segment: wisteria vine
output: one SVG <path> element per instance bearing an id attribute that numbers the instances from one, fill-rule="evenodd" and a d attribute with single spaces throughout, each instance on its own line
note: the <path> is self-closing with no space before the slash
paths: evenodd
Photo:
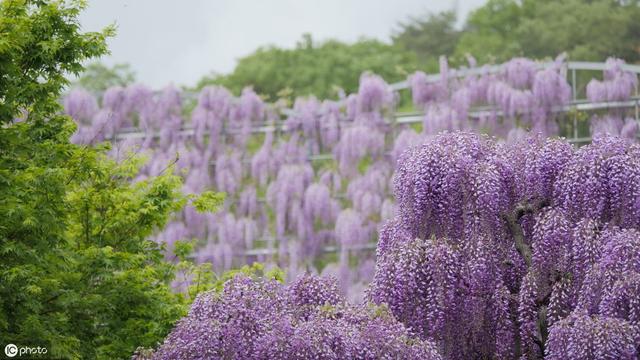
<path id="1" fill-rule="evenodd" d="M 80 89 L 72 90 L 63 101 L 66 112 L 76 120 L 78 128 L 71 141 L 82 144 L 112 141 L 112 156 L 121 159 L 134 152 L 150 158 L 137 179 L 160 174 L 175 162 L 175 171 L 185 176 L 185 192 L 194 193 L 209 189 L 227 192 L 227 198 L 223 210 L 215 215 L 202 215 L 189 206 L 154 240 L 167 243 L 169 252 L 177 240 L 197 239 L 195 260 L 210 263 L 219 271 L 255 261 L 274 263 L 288 270 L 289 281 L 304 271 L 339 277 L 350 298 L 362 298 L 362 290 L 373 277 L 372 268 L 377 229 L 397 211 L 406 212 L 406 206 L 399 209 L 393 196 L 391 176 L 402 177 L 405 165 L 395 170 L 405 151 L 420 144 L 441 132 L 461 130 L 492 134 L 508 143 L 520 141 L 530 132 L 550 136 L 559 134 L 564 114 L 553 111 L 572 97 L 561 57 L 545 69 L 538 62 L 518 58 L 505 63 L 497 73 L 469 62 L 476 75 L 452 77 L 445 58 L 441 62 L 441 73 L 436 82 L 420 71 L 408 77 L 416 109 L 424 111 L 424 122 L 418 126 L 395 124 L 391 119 L 400 97 L 379 77 L 369 73 L 362 76 L 359 91 L 337 100 L 319 100 L 312 97 L 296 99 L 292 111 L 285 111 L 280 103 L 266 105 L 250 87 L 237 96 L 220 87 L 205 87 L 193 100 L 172 86 L 158 93 L 142 85 L 110 88 L 99 98 Z M 545 148 L 546 153 L 535 153 L 525 146 L 519 156 L 523 161 L 539 171 L 523 175 L 515 185 L 500 183 L 509 160 L 483 157 L 486 151 L 501 152 L 503 144 L 493 144 L 494 150 L 476 149 L 459 159 L 433 153 L 453 165 L 472 162 L 476 165 L 466 165 L 464 176 L 477 179 L 470 191 L 513 191 L 521 196 L 549 198 L 554 180 L 548 160 L 555 164 L 567 161 L 568 144 Z M 448 198 L 417 215 L 416 219 L 434 218 L 434 223 L 413 225 L 422 233 L 433 231 L 439 235 L 469 236 L 466 224 L 486 230 L 504 231 L 498 210 L 513 206 L 485 195 L 473 203 L 463 203 L 466 199 Z M 621 60 L 609 59 L 602 80 L 592 80 L 585 90 L 590 101 L 622 101 L 632 98 L 638 77 L 622 70 Z M 597 113 L 591 120 L 590 131 L 595 135 L 611 134 L 632 140 L 637 137 L 638 123 L 623 110 L 612 109 Z M 523 217 L 525 235 L 529 236 L 533 220 L 529 213 Z M 338 248 L 338 257 L 323 256 L 325 249 Z M 339 233 L 360 234 L 352 239 L 340 239 Z M 480 214 L 471 219 L 457 216 L 468 212 Z M 438 193 L 448 191 L 433 184 L 430 191 Z M 513 277 L 523 264 L 514 263 Z M 454 184 L 465 179 L 446 178 Z M 422 176 L 438 176 L 438 173 L 426 173 Z"/>
<path id="2" fill-rule="evenodd" d="M 394 189 L 398 204 L 396 216 L 388 221 L 381 231 L 377 254 L 376 270 L 369 295 L 373 302 L 388 305 L 392 313 L 417 337 L 434 342 L 445 359 L 491 358 L 504 359 L 636 359 L 640 346 L 640 146 L 624 139 L 606 136 L 595 139 L 592 144 L 576 149 L 565 141 L 537 136 L 503 145 L 488 137 L 469 133 L 443 133 L 403 154 L 394 181 Z"/>

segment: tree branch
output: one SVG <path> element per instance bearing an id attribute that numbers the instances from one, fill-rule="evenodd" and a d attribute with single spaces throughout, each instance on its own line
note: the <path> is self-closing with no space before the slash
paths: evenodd
<path id="1" fill-rule="evenodd" d="M 525 242 L 524 233 L 520 221 L 525 215 L 536 213 L 548 205 L 548 201 L 542 200 L 531 203 L 522 203 L 516 206 L 513 212 L 509 214 L 504 214 L 503 218 L 514 240 L 516 249 L 526 264 L 527 268 L 531 268 L 532 258 L 532 248 Z M 547 306 L 552 291 L 550 291 L 537 299 L 536 302 L 538 316 L 536 336 L 533 340 L 534 344 L 539 348 L 541 354 L 545 354 L 546 330 Z M 521 352 L 521 340 L 518 335 L 516 339 L 516 353 Z"/>
<path id="2" fill-rule="evenodd" d="M 516 249 L 526 264 L 527 268 L 531 267 L 532 257 L 532 251 L 529 245 L 525 242 L 524 233 L 520 224 L 521 218 L 526 215 L 535 213 L 548 205 L 548 201 L 542 200 L 543 201 L 534 202 L 533 204 L 525 203 L 517 205 L 513 213 L 503 215 L 503 218 L 507 224 L 508 228 L 514 239 Z"/>
<path id="3" fill-rule="evenodd" d="M 515 214 L 505 215 L 504 218 L 511 233 L 514 239 L 516 249 L 520 255 L 523 259 L 528 269 L 531 265 L 532 257 L 532 253 L 531 249 L 528 244 L 524 240 L 524 234 L 521 226 L 519 222 L 520 217 Z"/>

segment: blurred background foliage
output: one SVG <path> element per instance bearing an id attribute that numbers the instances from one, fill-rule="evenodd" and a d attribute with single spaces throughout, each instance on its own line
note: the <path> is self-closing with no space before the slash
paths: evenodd
<path id="1" fill-rule="evenodd" d="M 441 55 L 447 56 L 451 67 L 468 66 L 468 55 L 474 56 L 478 64 L 503 62 L 513 57 L 520 56 L 536 59 L 553 58 L 566 51 L 570 60 L 591 61 L 603 61 L 611 55 L 635 64 L 640 59 L 640 0 L 489 0 L 485 5 L 471 12 L 460 26 L 455 10 L 417 15 L 399 22 L 397 28 L 391 30 L 390 42 L 364 38 L 352 43 L 331 39 L 327 40 L 313 39 L 310 34 L 304 34 L 295 47 L 291 49 L 265 45 L 239 60 L 234 70 L 228 74 L 213 73 L 202 77 L 192 90 L 198 90 L 207 85 L 223 85 L 238 95 L 244 86 L 251 86 L 267 100 L 272 101 L 281 98 L 294 99 L 298 96 L 314 95 L 319 98 L 337 98 L 342 92 L 351 93 L 357 91 L 359 75 L 367 70 L 380 75 L 390 83 L 405 79 L 408 74 L 418 70 L 438 72 L 438 60 Z M 135 77 L 128 65 L 117 65 L 112 68 L 97 64 L 88 67 L 88 71 L 76 83 L 90 90 L 100 91 L 111 85 L 125 85 L 134 81 Z"/>
<path id="2" fill-rule="evenodd" d="M 331 40 L 320 42 L 313 40 L 310 34 L 305 34 L 294 49 L 283 49 L 272 46 L 259 48 L 253 53 L 239 60 L 235 70 L 227 75 L 214 74 L 206 76 L 199 81 L 196 87 L 198 89 L 211 84 L 223 85 L 235 93 L 239 93 L 246 85 L 252 85 L 257 93 L 264 95 L 270 100 L 277 99 L 282 95 L 303 96 L 312 94 L 320 98 L 335 98 L 340 88 L 348 93 L 357 91 L 360 74 L 365 71 L 373 72 L 392 82 L 404 79 L 410 70 L 416 67 L 417 59 L 414 53 L 402 50 L 398 46 L 371 39 L 362 39 L 352 44 Z"/>
<path id="3" fill-rule="evenodd" d="M 73 84 L 73 86 L 77 86 L 96 93 L 102 92 L 108 88 L 114 86 L 128 86 L 136 81 L 136 77 L 134 72 L 129 64 L 115 64 L 114 66 L 110 67 L 98 62 L 86 65 L 86 67 L 82 76 L 77 79 Z"/>

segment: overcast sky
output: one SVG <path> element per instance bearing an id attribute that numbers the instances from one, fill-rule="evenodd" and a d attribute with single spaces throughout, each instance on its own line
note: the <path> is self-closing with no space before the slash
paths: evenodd
<path id="1" fill-rule="evenodd" d="M 352 42 L 363 36 L 388 41 L 391 33 L 398 21 L 405 19 L 409 16 L 457 8 L 461 23 L 469 11 L 483 4 L 484 0 L 263 0 L 90 0 L 88 9 L 81 15 L 81 23 L 85 31 L 94 31 L 114 22 L 117 26 L 117 36 L 108 43 L 112 54 L 102 59 L 105 64 L 130 63 L 139 80 L 157 89 L 172 82 L 178 85 L 193 85 L 204 75 L 212 72 L 225 73 L 232 71 L 238 58 L 249 54 L 260 46 L 269 44 L 289 48 L 294 46 L 303 33 L 310 33 L 316 41 L 331 38 Z"/>

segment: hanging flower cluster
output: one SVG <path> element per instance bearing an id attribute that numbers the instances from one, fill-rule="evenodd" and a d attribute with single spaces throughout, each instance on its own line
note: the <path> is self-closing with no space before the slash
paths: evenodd
<path id="1" fill-rule="evenodd" d="M 501 212 L 521 202 L 551 202 L 559 168 L 570 162 L 574 149 L 560 140 L 529 139 L 529 131 L 546 135 L 558 134 L 556 108 L 564 105 L 571 96 L 567 82 L 563 57 L 543 69 L 538 62 L 515 58 L 493 73 L 469 60 L 473 75 L 458 77 L 442 57 L 440 75 L 431 76 L 418 72 L 409 77 L 415 105 L 426 112 L 421 129 L 404 124 L 393 124 L 392 116 L 398 97 L 379 75 L 362 74 L 358 91 L 335 100 L 320 100 L 311 96 L 295 100 L 293 109 L 284 111 L 282 102 L 267 105 L 250 87 L 235 95 L 220 86 L 204 87 L 193 100 L 171 86 L 157 92 L 139 84 L 108 89 L 100 99 L 78 88 L 63 99 L 66 113 L 74 118 L 79 126 L 71 141 L 89 145 L 104 141 L 112 141 L 110 155 L 119 160 L 139 154 L 149 158 L 134 182 L 172 170 L 184 177 L 184 192 L 197 193 L 211 189 L 226 192 L 226 200 L 218 214 L 201 214 L 189 205 L 173 219 L 171 226 L 153 237 L 155 241 L 166 242 L 169 253 L 176 241 L 197 239 L 195 259 L 212 263 L 215 269 L 227 269 L 255 261 L 273 263 L 287 269 L 290 281 L 300 272 L 332 274 L 349 283 L 339 285 L 349 298 L 361 298 L 363 289 L 371 279 L 377 228 L 400 213 L 418 234 L 435 233 L 437 237 L 452 237 L 461 244 L 476 231 L 495 232 L 497 241 L 508 243 Z M 638 79 L 624 70 L 622 61 L 609 59 L 602 81 L 594 81 L 587 91 L 593 101 L 627 100 Z M 616 135 L 633 142 L 638 135 L 638 123 L 624 110 L 602 110 L 590 121 L 593 136 Z M 452 138 L 451 144 L 427 148 L 419 146 L 436 134 L 461 129 L 490 134 L 521 145 L 506 152 L 505 144 Z M 338 218 L 353 218 L 366 236 L 343 241 L 337 237 Z M 598 176 L 614 179 L 621 174 L 617 164 L 607 163 L 611 168 L 597 168 Z M 535 216 L 526 213 L 521 220 L 524 234 L 530 236 L 535 229 Z M 516 261 L 504 284 L 518 284 L 523 264 Z M 628 202 L 621 197 L 612 200 L 600 199 L 575 205 L 609 208 L 612 201 Z M 407 177 L 415 165 L 424 168 L 420 178 Z M 416 159 L 428 160 L 440 166 L 416 165 Z M 339 259 L 325 253 L 330 251 L 339 251 Z M 576 193 L 579 200 L 588 194 Z M 510 166 L 517 161 L 523 166 Z"/>
<path id="2" fill-rule="evenodd" d="M 409 338 L 409 331 L 383 308 L 364 305 L 349 305 L 339 294 L 335 280 L 304 275 L 300 277 L 290 285 L 285 286 L 275 281 L 254 281 L 249 278 L 238 276 L 226 283 L 222 294 L 208 293 L 201 294 L 194 302 L 188 315 L 180 321 L 158 349 L 154 353 L 137 359 L 283 359 L 403 359 L 440 360 L 440 356 L 431 342 Z"/>
<path id="3" fill-rule="evenodd" d="M 374 302 L 387 304 L 394 315 L 421 339 L 433 341 L 445 359 L 492 358 L 613 359 L 637 358 L 640 346 L 640 146 L 618 138 L 604 137 L 576 150 L 564 141 L 535 137 L 507 145 L 498 144 L 491 138 L 465 133 L 439 134 L 421 147 L 406 152 L 401 159 L 394 182 L 398 211 L 380 232 L 376 270 L 369 296 Z"/>

